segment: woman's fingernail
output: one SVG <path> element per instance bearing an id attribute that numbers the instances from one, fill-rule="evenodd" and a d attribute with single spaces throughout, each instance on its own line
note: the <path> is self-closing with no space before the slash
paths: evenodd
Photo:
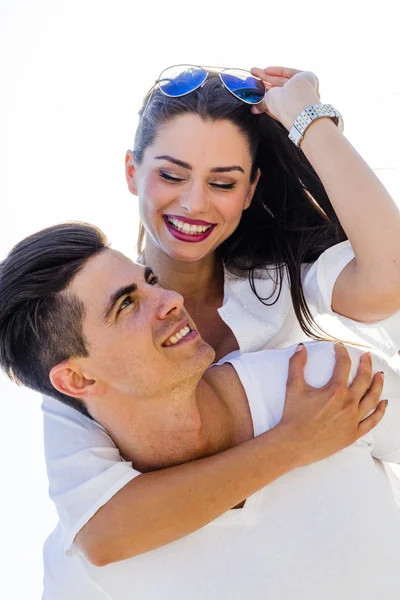
<path id="1" fill-rule="evenodd" d="M 295 352 L 297 353 L 298 352 L 302 351 L 304 347 L 304 344 L 302 343 L 300 343 L 297 347 Z"/>

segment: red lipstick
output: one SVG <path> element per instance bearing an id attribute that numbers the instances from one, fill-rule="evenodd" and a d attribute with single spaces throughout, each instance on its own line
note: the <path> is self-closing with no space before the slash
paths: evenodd
<path id="1" fill-rule="evenodd" d="M 201 242 L 208 238 L 211 233 L 217 224 L 214 224 L 199 220 L 190 219 L 183 217 L 172 215 L 163 215 L 164 221 L 168 230 L 172 236 L 181 241 L 192 243 Z M 177 219 L 190 225 L 196 225 L 210 228 L 205 231 L 200 233 L 187 233 L 179 229 L 172 224 L 168 219 Z"/>
<path id="2" fill-rule="evenodd" d="M 192 219 L 178 215 L 169 214 L 165 214 L 162 216 L 172 219 L 176 219 L 183 222 L 190 224 L 190 225 L 207 226 L 213 225 L 213 223 L 195 219 Z"/>

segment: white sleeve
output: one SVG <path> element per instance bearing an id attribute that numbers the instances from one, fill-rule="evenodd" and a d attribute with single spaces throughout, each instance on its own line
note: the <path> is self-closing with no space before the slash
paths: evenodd
<path id="1" fill-rule="evenodd" d="M 368 434 L 363 438 L 370 446 L 372 456 L 383 461 L 396 463 L 400 462 L 400 370 L 391 365 L 380 355 L 376 352 L 371 352 L 373 373 L 383 371 L 385 375 L 384 385 L 381 398 L 389 400 L 385 415 L 378 425 Z M 316 388 L 326 384 L 332 375 L 335 363 L 334 345 L 326 342 L 307 344 L 308 358 L 305 370 L 305 380 Z M 357 372 L 360 358 L 365 350 L 352 346 L 346 345 L 352 362 L 349 382 L 352 382 Z"/>
<path id="2" fill-rule="evenodd" d="M 332 298 L 334 285 L 342 270 L 354 257 L 354 253 L 349 241 L 345 241 L 329 248 L 309 268 L 305 267 L 303 274 L 303 287 L 306 299 L 313 313 L 335 317 L 346 329 L 371 346 L 378 349 L 390 358 L 396 355 L 400 348 L 400 311 L 389 317 L 373 323 L 366 323 L 358 322 L 335 313 L 332 309 Z M 338 337 L 345 335 L 342 330 L 337 335 L 333 329 L 328 330 Z M 356 339 L 350 336 L 350 342 Z"/>
<path id="3" fill-rule="evenodd" d="M 44 418 L 44 440 L 46 464 L 49 481 L 49 494 L 55 504 L 66 538 L 65 551 L 69 554 L 80 553 L 74 542 L 75 536 L 94 514 L 116 494 L 119 490 L 140 473 L 132 468 L 132 464 L 123 460 L 118 449 L 106 431 L 96 422 L 68 406 L 52 398 L 44 397 L 42 407 Z"/>

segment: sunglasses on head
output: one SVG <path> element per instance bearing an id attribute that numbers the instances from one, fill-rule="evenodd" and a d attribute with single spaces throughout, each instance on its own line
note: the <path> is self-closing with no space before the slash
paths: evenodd
<path id="1" fill-rule="evenodd" d="M 184 96 L 198 89 L 206 80 L 210 71 L 219 73 L 219 78 L 226 89 L 238 99 L 250 105 L 255 105 L 260 103 L 264 100 L 266 92 L 264 84 L 260 79 L 252 75 L 249 71 L 231 68 L 223 69 L 190 65 L 176 65 L 168 68 L 161 73 L 156 83 L 163 94 L 169 97 L 179 97 Z"/>

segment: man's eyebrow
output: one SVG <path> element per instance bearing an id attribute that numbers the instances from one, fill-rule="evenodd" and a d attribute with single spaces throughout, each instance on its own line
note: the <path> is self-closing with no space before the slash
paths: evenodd
<path id="1" fill-rule="evenodd" d="M 115 305 L 121 297 L 129 295 L 137 290 L 137 284 L 133 283 L 132 284 L 120 287 L 112 294 L 109 300 L 103 315 L 103 320 L 107 321 Z M 145 267 L 143 272 L 144 276 L 144 280 L 148 283 L 150 278 L 154 275 L 153 270 L 149 267 Z"/>
<path id="2" fill-rule="evenodd" d="M 121 297 L 131 294 L 137 290 L 137 286 L 134 282 L 132 284 L 120 287 L 111 295 L 108 302 L 103 314 L 103 321 L 107 321 L 115 305 Z"/>
<path id="3" fill-rule="evenodd" d="M 156 156 L 155 159 L 160 160 L 166 160 L 183 168 L 190 170 L 194 169 L 190 164 L 180 160 L 168 155 Z M 221 173 L 226 172 L 239 171 L 245 173 L 244 169 L 238 165 L 230 165 L 232 166 L 216 167 L 212 168 L 211 171 L 213 173 Z"/>

